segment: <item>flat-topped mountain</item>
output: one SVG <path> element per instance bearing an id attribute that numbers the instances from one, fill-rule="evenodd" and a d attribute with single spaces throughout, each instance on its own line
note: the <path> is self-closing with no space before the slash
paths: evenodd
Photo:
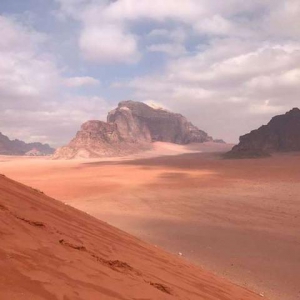
<path id="1" fill-rule="evenodd" d="M 0 132 L 0 155 L 29 155 L 33 156 L 42 155 L 50 155 L 54 153 L 55 149 L 51 148 L 48 144 L 43 144 L 38 142 L 32 143 L 26 143 L 22 141 L 15 139 L 17 140 L 11 140 Z"/>
<path id="2" fill-rule="evenodd" d="M 127 155 L 151 148 L 151 143 L 157 141 L 180 144 L 201 143 L 208 141 L 212 141 L 212 138 L 206 133 L 195 126 L 180 114 L 170 112 L 166 110 L 158 108 L 153 108 L 141 102 L 129 101 L 124 101 L 119 103 L 117 108 L 109 112 L 107 118 L 107 123 L 95 120 L 84 123 L 74 139 L 68 145 L 57 150 L 53 158 L 101 157 Z"/>
<path id="3" fill-rule="evenodd" d="M 279 152 L 300 151 L 300 110 L 297 108 L 293 108 L 292 110 L 284 114 L 273 117 L 269 123 L 245 135 L 240 137 L 240 141 L 238 145 L 234 146 L 232 150 L 226 155 L 229 157 L 254 157 L 267 156 L 274 152 Z"/>

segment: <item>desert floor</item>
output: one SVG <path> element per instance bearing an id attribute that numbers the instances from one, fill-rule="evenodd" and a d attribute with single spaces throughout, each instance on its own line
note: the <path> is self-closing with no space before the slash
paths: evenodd
<path id="1" fill-rule="evenodd" d="M 274 155 L 269 158 L 249 160 L 228 160 L 222 159 L 219 151 L 225 151 L 228 146 L 219 144 L 218 149 L 211 145 L 194 145 L 187 147 L 162 144 L 155 144 L 155 150 L 133 157 L 117 159 L 59 161 L 43 158 L 0 157 L 0 173 L 36 188 L 58 199 L 171 252 L 179 254 L 203 267 L 274 300 L 295 300 L 300 298 L 300 153 Z"/>
<path id="2" fill-rule="evenodd" d="M 159 248 L 142 241 L 81 211 L 47 196 L 32 188 L 1 175 L 0 180 L 0 300 L 7 300 L 146 300 L 169 300 L 173 299 L 198 300 L 260 300 L 261 296 L 227 281 L 186 261 L 179 256 L 168 253 Z"/>

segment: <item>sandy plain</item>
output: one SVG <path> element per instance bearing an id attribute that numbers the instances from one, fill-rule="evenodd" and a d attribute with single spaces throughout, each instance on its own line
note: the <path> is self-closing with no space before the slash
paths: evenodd
<path id="1" fill-rule="evenodd" d="M 57 161 L 43 158 L 31 158 L 1 157 L 0 162 L 1 173 L 44 192 L 48 195 L 58 199 L 151 243 L 183 257 L 238 284 L 274 300 L 300 300 L 300 153 L 278 154 L 269 158 L 246 160 L 227 160 L 221 158 L 221 153 L 231 146 L 223 145 L 193 145 L 186 147 L 157 143 L 154 150 L 137 156 L 117 159 Z"/>
<path id="2" fill-rule="evenodd" d="M 174 299 L 197 300 L 260 300 L 261 296 L 218 277 L 187 262 L 180 257 L 173 255 L 142 241 L 83 212 L 47 196 L 41 192 L 0 175 L 0 299 L 7 300 L 137 300 L 169 300 Z"/>

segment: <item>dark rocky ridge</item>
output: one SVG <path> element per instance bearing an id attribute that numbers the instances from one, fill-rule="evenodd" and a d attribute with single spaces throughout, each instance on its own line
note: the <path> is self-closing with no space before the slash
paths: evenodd
<path id="1" fill-rule="evenodd" d="M 34 155 L 50 155 L 54 153 L 55 149 L 51 148 L 48 144 L 43 144 L 38 142 L 32 143 L 26 143 L 22 141 L 15 139 L 17 140 L 11 140 L 0 132 L 0 154 L 3 155 L 28 155 L 33 155 L 32 153 L 36 153 Z"/>
<path id="2" fill-rule="evenodd" d="M 196 142 L 200 143 L 213 140 L 205 132 L 200 130 L 181 115 L 161 109 L 155 109 L 141 102 L 129 101 L 124 101 L 119 103 L 117 108 L 108 113 L 107 119 L 107 123 L 100 121 L 89 121 L 83 124 L 80 131 L 76 135 L 76 136 L 68 145 L 57 150 L 53 158 L 103 157 L 127 155 L 151 148 L 151 143 L 157 141 L 167 142 L 181 144 L 186 144 Z"/>
<path id="3" fill-rule="evenodd" d="M 238 145 L 234 146 L 232 150 L 225 155 L 228 157 L 235 157 L 239 158 L 248 157 L 257 157 L 268 156 L 272 153 L 279 152 L 300 151 L 300 110 L 297 108 L 293 108 L 292 110 L 284 114 L 273 117 L 269 123 L 260 127 L 260 128 L 240 137 L 240 141 Z"/>

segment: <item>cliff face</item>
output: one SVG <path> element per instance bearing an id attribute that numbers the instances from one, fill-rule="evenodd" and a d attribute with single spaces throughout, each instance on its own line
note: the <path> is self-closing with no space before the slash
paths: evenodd
<path id="1" fill-rule="evenodd" d="M 0 132 L 0 154 L 3 155 L 31 155 L 32 151 L 34 151 L 36 156 L 37 155 L 50 155 L 54 153 L 54 149 L 49 146 L 48 144 L 36 143 L 26 143 L 22 141 L 18 140 L 11 140 Z"/>
<path id="2" fill-rule="evenodd" d="M 161 109 L 155 109 L 141 102 L 128 101 L 124 101 L 119 103 L 117 108 L 108 113 L 107 119 L 107 123 L 100 121 L 89 121 L 83 124 L 76 136 L 68 145 L 57 150 L 53 158 L 100 157 L 127 155 L 151 148 L 151 143 L 157 141 L 181 144 L 186 144 L 194 142 L 199 143 L 213 140 L 205 132 L 200 130 L 181 115 L 177 114 Z"/>
<path id="3" fill-rule="evenodd" d="M 136 142 L 137 141 L 145 141 L 150 142 L 159 141 L 180 144 L 186 144 L 194 142 L 203 142 L 212 140 L 205 132 L 200 130 L 181 115 L 161 109 L 155 109 L 141 102 L 127 101 L 122 101 L 115 110 L 109 112 L 107 120 L 110 122 L 117 124 L 122 137 L 127 140 Z"/>
<path id="4" fill-rule="evenodd" d="M 240 142 L 227 154 L 232 157 L 263 156 L 270 155 L 270 153 L 275 152 L 300 151 L 300 109 L 295 108 L 283 115 L 274 116 L 269 123 L 245 135 L 240 137 Z"/>
<path id="5" fill-rule="evenodd" d="M 134 153 L 138 150 L 138 145 L 131 143 L 126 142 L 121 136 L 116 124 L 112 123 L 108 123 L 96 120 L 92 120 L 85 123 L 81 126 L 81 130 L 77 132 L 76 137 L 66 146 L 58 149 L 54 154 L 54 158 L 65 158 L 69 159 L 74 158 L 82 158 L 105 157 L 123 155 Z"/>

